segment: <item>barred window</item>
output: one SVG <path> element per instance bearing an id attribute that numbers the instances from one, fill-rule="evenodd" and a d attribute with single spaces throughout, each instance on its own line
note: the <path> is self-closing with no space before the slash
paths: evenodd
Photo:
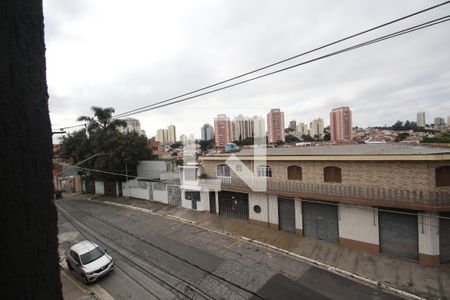
<path id="1" fill-rule="evenodd" d="M 342 182 L 341 169 L 342 168 L 331 166 L 324 168 L 324 182 L 335 182 L 339 183 Z"/>
<path id="2" fill-rule="evenodd" d="M 302 180 L 302 168 L 297 166 L 289 166 L 287 170 L 288 170 L 288 179 L 293 180 Z"/>
<path id="3" fill-rule="evenodd" d="M 258 166 L 257 171 L 257 176 L 260 177 L 272 177 L 272 169 L 268 166 Z"/>
<path id="4" fill-rule="evenodd" d="M 230 167 L 228 165 L 224 164 L 221 164 L 217 166 L 217 176 L 220 177 L 230 177 Z"/>
<path id="5" fill-rule="evenodd" d="M 450 186 L 450 166 L 442 166 L 435 169 L 435 175 L 436 187 L 445 186 Z"/>

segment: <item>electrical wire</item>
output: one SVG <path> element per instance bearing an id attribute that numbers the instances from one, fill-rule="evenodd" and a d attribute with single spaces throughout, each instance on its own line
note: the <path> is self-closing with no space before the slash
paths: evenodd
<path id="1" fill-rule="evenodd" d="M 240 85 L 266 77 L 311 63 L 340 54 L 373 44 L 399 36 L 436 25 L 449 21 L 450 15 L 449 15 L 426 22 L 389 34 L 364 42 L 336 51 L 324 55 L 299 63 L 273 71 L 228 85 L 188 97 L 170 102 L 142 109 L 125 115 L 121 115 L 119 118 L 127 117 L 148 111 L 153 110 L 183 102 L 203 96 Z"/>
<path id="2" fill-rule="evenodd" d="M 164 103 L 186 96 L 226 83 L 246 76 L 272 67 L 286 62 L 306 55 L 326 48 L 337 44 L 342 42 L 365 34 L 376 30 L 393 24 L 418 15 L 437 8 L 446 5 L 450 3 L 450 1 L 446 1 L 441 3 L 416 12 L 371 28 L 362 31 L 326 44 L 321 46 L 296 55 L 290 57 L 250 71 L 242 74 L 238 75 L 232 77 L 196 90 L 189 92 L 164 100 L 139 108 L 118 114 L 114 117 L 120 118 L 129 114 L 133 112 L 139 111 L 142 109 L 150 107 Z"/>

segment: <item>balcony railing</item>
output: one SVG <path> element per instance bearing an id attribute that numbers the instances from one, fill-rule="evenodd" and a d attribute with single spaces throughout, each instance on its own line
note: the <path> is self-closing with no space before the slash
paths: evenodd
<path id="1" fill-rule="evenodd" d="M 314 195 L 334 197 L 354 199 L 406 203 L 404 204 L 417 204 L 439 206 L 450 205 L 450 193 L 447 191 L 432 191 L 404 189 L 392 189 L 363 186 L 355 186 L 339 184 L 325 184 L 307 183 L 295 181 L 268 179 L 269 180 L 253 179 L 243 180 L 238 178 L 224 177 L 220 178 L 214 177 L 210 177 L 205 180 L 199 180 L 199 185 L 219 185 L 230 188 L 235 187 L 246 189 L 252 189 L 256 191 L 262 191 L 266 190 L 275 194 L 278 192 L 284 192 L 296 194 L 302 196 Z"/>

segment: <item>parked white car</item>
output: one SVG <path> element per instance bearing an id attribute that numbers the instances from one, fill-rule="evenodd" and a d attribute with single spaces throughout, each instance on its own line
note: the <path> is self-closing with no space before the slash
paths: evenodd
<path id="1" fill-rule="evenodd" d="M 106 253 L 106 251 L 91 241 L 86 240 L 78 243 L 72 246 L 66 258 L 66 260 L 69 270 L 74 271 L 80 276 L 82 283 L 86 285 L 111 272 L 114 268 L 114 263 L 112 257 Z"/>

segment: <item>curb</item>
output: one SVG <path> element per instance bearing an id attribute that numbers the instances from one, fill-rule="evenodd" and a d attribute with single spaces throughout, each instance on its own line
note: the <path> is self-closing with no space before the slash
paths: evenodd
<path id="1" fill-rule="evenodd" d="M 393 293 L 410 299 L 421 300 L 425 300 L 427 299 L 416 295 L 393 287 L 385 284 L 344 270 L 298 254 L 266 243 L 243 236 L 236 235 L 232 233 L 198 225 L 197 222 L 172 215 L 165 215 L 156 213 L 151 210 L 130 205 L 107 201 L 101 201 L 88 198 L 87 200 L 97 203 L 125 208 L 157 216 L 170 218 L 180 222 L 185 223 L 216 233 L 231 237 L 264 247 L 286 255 L 292 256 L 311 265 L 317 266 L 321 268 L 337 274 L 346 276 L 376 287 L 384 289 Z"/>

